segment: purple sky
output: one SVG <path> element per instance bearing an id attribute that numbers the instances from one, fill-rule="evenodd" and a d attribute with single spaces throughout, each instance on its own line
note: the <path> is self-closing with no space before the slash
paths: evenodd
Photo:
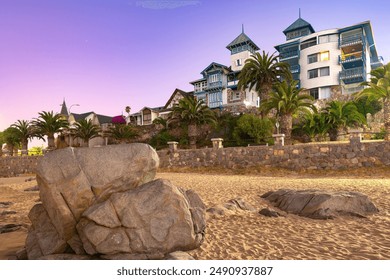
<path id="1" fill-rule="evenodd" d="M 347 26 L 367 20 L 371 20 L 374 32 L 378 53 L 383 56 L 386 62 L 390 61 L 390 21 L 388 1 L 309 1 L 203 0 L 198 1 L 188 0 L 155 1 L 121 0 L 0 0 L 0 132 L 19 119 L 31 119 L 37 117 L 37 113 L 44 110 L 58 112 L 64 97 L 69 106 L 76 103 L 81 105 L 72 107 L 72 112 L 79 113 L 91 111 L 107 115 L 118 115 L 122 113 L 126 105 L 130 105 L 133 113 L 145 106 L 155 107 L 164 105 L 175 88 L 191 91 L 190 82 L 201 77 L 200 72 L 213 61 L 226 65 L 230 64 L 230 52 L 225 48 L 241 31 L 241 25 L 245 24 L 245 32 L 263 51 L 274 52 L 274 46 L 285 41 L 283 30 L 298 18 L 298 9 L 301 8 L 302 18 L 310 22 L 316 31 Z"/>

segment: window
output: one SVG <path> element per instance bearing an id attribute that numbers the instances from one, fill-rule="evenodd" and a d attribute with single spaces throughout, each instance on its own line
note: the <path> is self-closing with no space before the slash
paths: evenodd
<path id="1" fill-rule="evenodd" d="M 310 79 L 318 77 L 318 69 L 311 69 L 313 70 L 309 70 L 308 73 L 308 79 Z"/>
<path id="2" fill-rule="evenodd" d="M 316 54 L 311 54 L 313 55 L 308 55 L 308 64 L 314 63 L 318 61 L 318 55 Z"/>
<path id="3" fill-rule="evenodd" d="M 331 94 L 331 87 L 322 87 L 320 90 L 321 95 L 321 99 L 325 99 L 330 98 Z"/>
<path id="4" fill-rule="evenodd" d="M 318 99 L 319 95 L 319 89 L 317 88 L 313 88 L 309 90 L 310 95 L 315 99 Z"/>
<path id="5" fill-rule="evenodd" d="M 209 82 L 215 82 L 219 81 L 219 75 L 217 74 L 213 74 L 209 76 Z"/>
<path id="6" fill-rule="evenodd" d="M 331 42 L 337 42 L 339 37 L 338 34 L 331 34 L 329 35 L 325 35 L 319 36 L 319 44 L 321 44 Z"/>
<path id="7" fill-rule="evenodd" d="M 317 44 L 316 38 L 312 38 L 314 39 L 311 39 L 302 43 L 301 46 L 301 50 L 308 48 Z"/>
<path id="8" fill-rule="evenodd" d="M 238 91 L 234 92 L 232 92 L 231 95 L 231 100 L 239 100 L 240 98 L 240 92 Z"/>
<path id="9" fill-rule="evenodd" d="M 324 67 L 319 69 L 320 71 L 320 76 L 328 76 L 330 75 L 330 71 L 329 67 Z"/>
<path id="10" fill-rule="evenodd" d="M 330 59 L 329 52 L 330 51 L 325 51 L 327 52 L 321 52 L 320 55 L 320 61 L 328 61 Z"/>
<path id="11" fill-rule="evenodd" d="M 242 61 L 241 63 L 242 60 L 241 59 L 237 59 L 236 62 L 236 66 L 242 66 Z"/>

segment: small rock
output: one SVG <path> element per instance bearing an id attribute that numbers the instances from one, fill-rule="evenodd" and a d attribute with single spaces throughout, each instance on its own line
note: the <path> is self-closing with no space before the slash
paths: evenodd
<path id="1" fill-rule="evenodd" d="M 175 251 L 177 252 L 173 252 L 166 255 L 165 260 L 195 260 L 192 256 L 185 252 L 181 251 Z"/>
<path id="2" fill-rule="evenodd" d="M 260 214 L 267 217 L 277 217 L 282 216 L 281 214 L 276 211 L 274 211 L 268 208 L 263 208 L 265 209 L 260 210 L 259 213 Z"/>
<path id="3" fill-rule="evenodd" d="M 0 208 L 6 208 L 13 204 L 12 202 L 0 202 Z"/>
<path id="4" fill-rule="evenodd" d="M 10 215 L 18 213 L 15 211 L 2 211 L 0 214 L 0 216 Z"/>
<path id="5" fill-rule="evenodd" d="M 0 234 L 5 233 L 16 231 L 20 229 L 22 225 L 20 224 L 5 224 L 7 225 L 0 226 Z"/>
<path id="6" fill-rule="evenodd" d="M 39 191 L 39 188 L 37 184 L 36 186 L 25 189 L 24 191 L 28 192 L 33 191 Z"/>

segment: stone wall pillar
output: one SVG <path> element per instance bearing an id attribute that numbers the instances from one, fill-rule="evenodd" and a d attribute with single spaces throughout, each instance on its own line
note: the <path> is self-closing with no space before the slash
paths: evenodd
<path id="1" fill-rule="evenodd" d="M 211 140 L 213 145 L 213 149 L 218 149 L 223 148 L 222 141 L 223 143 L 223 138 L 212 138 Z"/>
<path id="2" fill-rule="evenodd" d="M 274 137 L 275 141 L 275 146 L 284 146 L 284 144 L 285 134 L 273 134 L 272 136 Z"/>
<path id="3" fill-rule="evenodd" d="M 349 136 L 350 144 L 360 144 L 362 140 L 362 131 L 358 129 L 351 129 L 350 131 L 349 129 L 350 138 Z"/>
<path id="4" fill-rule="evenodd" d="M 170 141 L 166 143 L 169 145 L 169 150 L 172 152 L 176 152 L 177 150 L 177 148 L 178 142 L 173 141 Z"/>

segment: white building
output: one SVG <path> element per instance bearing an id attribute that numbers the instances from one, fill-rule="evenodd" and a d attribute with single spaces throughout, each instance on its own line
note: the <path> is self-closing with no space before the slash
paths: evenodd
<path id="1" fill-rule="evenodd" d="M 331 97 L 332 94 L 351 94 L 361 90 L 360 82 L 369 80 L 369 74 L 371 70 L 383 65 L 383 61 L 382 57 L 378 56 L 371 26 L 370 21 L 367 21 L 346 27 L 315 32 L 311 24 L 299 17 L 296 21 L 283 31 L 286 36 L 286 42 L 275 47 L 279 52 L 280 60 L 289 63 L 291 71 L 295 80 L 299 81 L 299 86 L 308 90 L 313 97 L 317 99 L 325 99 Z"/>

